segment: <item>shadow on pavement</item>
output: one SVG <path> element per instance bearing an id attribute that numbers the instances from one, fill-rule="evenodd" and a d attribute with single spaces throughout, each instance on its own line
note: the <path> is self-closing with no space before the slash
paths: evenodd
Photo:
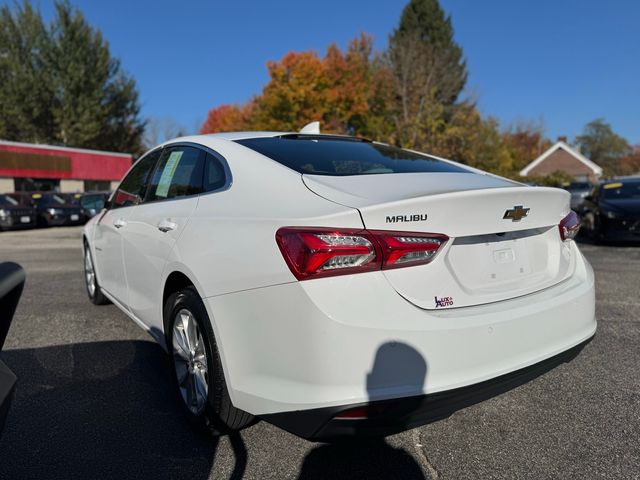
<path id="1" fill-rule="evenodd" d="M 403 479 L 425 479 L 424 474 L 414 458 L 405 449 L 392 447 L 382 439 L 375 441 L 354 440 L 354 442 L 320 446 L 311 451 L 306 457 L 299 474 L 299 480 L 322 479 L 386 479 L 394 478 Z"/>
<path id="2" fill-rule="evenodd" d="M 361 435 L 357 438 L 343 440 L 336 444 L 317 447 L 306 456 L 299 475 L 299 480 L 316 479 L 391 478 L 414 479 L 425 479 L 424 474 L 417 462 L 405 449 L 392 447 L 381 437 L 368 437 L 367 427 L 360 429 L 356 420 L 354 433 Z M 371 370 L 366 377 L 367 390 L 370 401 L 377 400 L 385 390 L 410 387 L 412 392 L 423 392 L 427 368 L 427 363 L 420 353 L 411 346 L 401 342 L 389 342 L 381 345 L 376 352 Z M 421 404 L 421 396 L 404 398 L 402 408 L 407 416 Z M 392 424 L 408 426 L 402 422 L 407 419 L 402 412 L 392 420 Z M 375 407 L 369 407 L 370 420 L 375 422 Z"/>
<path id="3" fill-rule="evenodd" d="M 184 478 L 195 480 L 208 478 L 215 458 L 217 440 L 194 433 L 182 416 L 177 399 L 172 394 L 165 352 L 154 343 L 141 341 L 112 341 L 7 351 L 2 353 L 3 359 L 19 377 L 17 393 L 0 446 L 0 478 L 153 478 L 157 479 Z M 229 438 L 237 461 L 231 478 L 242 478 L 246 467 L 247 453 L 240 435 Z"/>

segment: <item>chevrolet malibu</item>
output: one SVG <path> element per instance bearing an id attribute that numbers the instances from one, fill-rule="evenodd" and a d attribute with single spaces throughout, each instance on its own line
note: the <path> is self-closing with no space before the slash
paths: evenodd
<path id="1" fill-rule="evenodd" d="M 593 272 L 573 240 L 580 226 L 565 190 L 522 185 L 451 161 L 358 138 L 310 133 L 252 132 L 194 136 L 172 140 L 150 151 L 134 164 L 101 211 L 86 226 L 83 233 L 85 275 L 88 297 L 94 304 L 112 302 L 169 351 L 176 394 L 190 422 L 217 435 L 242 428 L 261 418 L 304 438 L 327 441 L 354 434 L 383 436 L 442 418 L 456 410 L 514 387 L 573 357 L 595 333 Z"/>

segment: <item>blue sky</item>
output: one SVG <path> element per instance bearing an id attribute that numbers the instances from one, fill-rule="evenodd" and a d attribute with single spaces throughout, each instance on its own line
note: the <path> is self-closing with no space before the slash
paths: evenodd
<path id="1" fill-rule="evenodd" d="M 192 132 L 204 119 L 209 108 L 224 103 L 242 102 L 259 92 L 268 79 L 265 65 L 268 60 L 279 59 L 288 51 L 314 50 L 322 54 L 332 41 L 342 47 L 362 31 L 373 35 L 378 49 L 384 49 L 389 35 L 398 22 L 405 0 L 326 0 L 315 2 L 280 0 L 249 0 L 245 1 L 193 0 L 182 2 L 163 0 L 71 0 L 104 35 L 128 72 L 134 76 L 140 89 L 144 116 L 172 117 Z M 571 139 L 593 118 L 604 117 L 616 131 L 633 143 L 640 143 L 640 1 L 555 0 L 516 1 L 510 0 L 441 0 L 442 7 L 452 16 L 456 39 L 464 50 L 469 70 L 468 94 L 477 100 L 482 112 L 499 118 L 503 125 L 520 120 L 543 121 L 549 138 L 566 135 Z M 41 0 L 35 2 L 49 19 L 53 10 L 53 1 Z"/>

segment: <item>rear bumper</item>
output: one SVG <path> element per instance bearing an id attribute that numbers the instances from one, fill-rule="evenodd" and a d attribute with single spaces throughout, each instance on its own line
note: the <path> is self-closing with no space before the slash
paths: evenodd
<path id="1" fill-rule="evenodd" d="M 510 300 L 480 306 L 429 311 L 416 307 L 397 294 L 380 272 L 291 283 L 229 294 L 205 299 L 219 347 L 231 398 L 236 407 L 268 419 L 273 414 L 307 411 L 437 394 L 477 384 L 534 365 L 568 350 L 592 337 L 596 331 L 593 270 L 573 244 L 577 270 L 568 280 L 545 290 Z"/>
<path id="2" fill-rule="evenodd" d="M 459 410 L 501 394 L 526 383 L 549 371 L 559 365 L 572 360 L 591 339 L 568 350 L 531 366 L 473 385 L 444 392 L 384 401 L 360 404 L 264 415 L 262 419 L 303 438 L 314 441 L 333 441 L 352 436 L 387 436 L 436 421 L 447 417 Z M 342 412 L 363 407 L 367 413 L 367 419 L 354 419 L 334 418 Z"/>
<path id="3" fill-rule="evenodd" d="M 17 378 L 10 369 L 0 360 L 0 436 L 1 436 L 14 394 Z"/>

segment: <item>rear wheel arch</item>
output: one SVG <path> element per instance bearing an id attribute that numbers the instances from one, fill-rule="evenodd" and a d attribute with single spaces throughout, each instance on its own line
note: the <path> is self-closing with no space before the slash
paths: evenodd
<path id="1" fill-rule="evenodd" d="M 228 389 L 227 376 L 222 359 L 222 355 L 214 330 L 213 321 L 195 283 L 187 275 L 180 271 L 173 271 L 166 279 L 163 291 L 163 303 L 162 307 L 164 334 L 167 350 L 171 356 L 173 355 L 172 326 L 174 319 L 174 312 L 185 304 L 194 307 L 189 309 L 200 326 L 200 330 L 207 338 L 212 363 L 209 367 L 214 369 L 209 371 L 209 375 L 215 375 L 211 381 L 210 388 L 214 393 L 214 400 L 209 399 L 210 405 L 206 421 L 209 430 L 216 435 L 227 433 L 231 431 L 241 429 L 256 422 L 253 415 L 234 407 Z M 202 423 L 202 419 L 195 416 L 190 420 L 197 424 Z M 201 323 L 204 319 L 209 321 L 205 324 Z"/>
<path id="2" fill-rule="evenodd" d="M 167 278 L 164 284 L 162 300 L 162 310 L 164 331 L 166 336 L 168 327 L 169 317 L 168 312 L 165 311 L 166 303 L 168 299 L 172 294 L 189 287 L 193 287 L 197 290 L 193 281 L 185 274 L 179 271 L 173 271 Z"/>

